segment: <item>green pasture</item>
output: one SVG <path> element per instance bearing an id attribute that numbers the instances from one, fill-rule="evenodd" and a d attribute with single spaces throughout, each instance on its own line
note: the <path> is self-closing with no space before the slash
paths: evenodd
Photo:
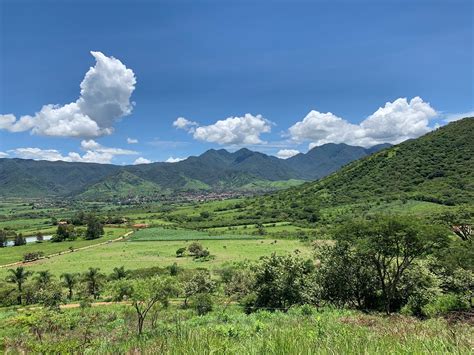
<path id="1" fill-rule="evenodd" d="M 44 259 L 30 264 L 27 268 L 32 271 L 49 270 L 55 275 L 59 275 L 65 272 L 82 272 L 91 267 L 99 267 L 102 272 L 111 272 L 114 267 L 123 266 L 127 269 L 138 269 L 156 266 L 163 267 L 169 266 L 176 262 L 180 266 L 186 268 L 205 268 L 214 269 L 227 262 L 250 260 L 257 260 L 263 256 L 268 256 L 274 253 L 281 255 L 296 252 L 303 257 L 312 257 L 312 249 L 310 245 L 294 240 L 266 240 L 200 240 L 201 245 L 208 249 L 212 257 L 207 261 L 196 261 L 190 256 L 176 258 L 176 250 L 182 247 L 187 247 L 191 243 L 184 240 L 176 241 L 121 241 L 99 246 L 82 251 L 68 253 L 48 259 Z M 0 269 L 0 279 L 6 275 L 6 269 Z M 59 245 L 64 243 L 55 243 Z"/>

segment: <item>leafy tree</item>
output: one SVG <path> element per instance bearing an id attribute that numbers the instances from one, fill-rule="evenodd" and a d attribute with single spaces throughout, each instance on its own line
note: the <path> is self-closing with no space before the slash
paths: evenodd
<path id="1" fill-rule="evenodd" d="M 197 242 L 192 242 L 188 247 L 188 252 L 191 254 L 189 255 L 198 256 L 202 253 L 203 249 L 204 251 L 203 245 Z"/>
<path id="2" fill-rule="evenodd" d="M 322 246 L 317 251 L 317 256 L 320 262 L 316 275 L 316 282 L 320 298 L 333 304 L 340 307 L 347 305 L 355 306 L 360 309 L 369 309 L 376 296 L 377 288 L 373 286 L 377 284 L 375 269 L 371 265 L 367 263 L 364 257 L 353 249 L 348 242 L 340 241 L 333 246 Z"/>
<path id="3" fill-rule="evenodd" d="M 392 309 L 392 302 L 396 297 L 397 291 L 402 277 L 409 267 L 417 260 L 422 258 L 436 250 L 445 247 L 449 241 L 444 229 L 434 226 L 432 227 L 421 225 L 416 221 L 408 218 L 396 217 L 385 217 L 379 216 L 372 221 L 360 220 L 351 221 L 343 225 L 336 235 L 336 239 L 349 241 L 365 261 L 373 266 L 376 272 L 376 278 L 381 288 L 386 314 L 390 313 Z"/>
<path id="4" fill-rule="evenodd" d="M 101 237 L 104 233 L 103 225 L 100 222 L 95 216 L 92 215 L 88 217 L 87 226 L 87 228 L 85 238 L 87 240 L 97 239 Z"/>
<path id="5" fill-rule="evenodd" d="M 40 232 L 39 231 L 36 235 L 36 242 L 39 243 L 43 242 L 44 238 L 43 234 Z"/>
<path id="6" fill-rule="evenodd" d="M 257 267 L 255 273 L 255 283 L 253 288 L 255 296 L 250 309 L 266 308 L 273 309 L 287 309 L 293 305 L 302 304 L 308 301 L 310 297 L 311 277 L 314 267 L 312 263 L 290 255 L 284 256 L 278 256 L 273 253 L 271 257 L 263 257 L 261 262 Z"/>
<path id="7" fill-rule="evenodd" d="M 198 271 L 187 281 L 185 282 L 184 287 L 184 297 L 185 295 L 184 306 L 186 307 L 188 303 L 188 300 L 190 297 L 200 293 L 212 293 L 215 289 L 216 285 L 214 281 L 210 277 L 209 272 L 205 271 Z"/>
<path id="8" fill-rule="evenodd" d="M 62 242 L 66 240 L 75 240 L 77 236 L 77 234 L 73 225 L 67 224 L 58 224 L 57 230 L 56 233 L 51 240 L 53 242 Z"/>
<path id="9" fill-rule="evenodd" d="M 11 274 L 7 276 L 6 281 L 13 284 L 16 284 L 18 290 L 18 294 L 17 299 L 19 305 L 23 304 L 22 303 L 22 299 L 23 287 L 24 284 L 32 273 L 33 272 L 27 271 L 23 268 L 25 267 L 18 267 L 15 269 L 10 269 L 7 271 Z"/>
<path id="10" fill-rule="evenodd" d="M 60 276 L 62 280 L 62 285 L 68 289 L 68 296 L 67 296 L 69 300 L 72 300 L 75 286 L 77 285 L 78 281 L 78 275 L 73 273 L 65 273 Z"/>
<path id="11" fill-rule="evenodd" d="M 26 240 L 21 233 L 17 235 L 16 234 L 14 241 L 14 246 L 17 246 L 26 245 Z"/>
<path id="12" fill-rule="evenodd" d="M 99 268 L 93 268 L 91 267 L 83 274 L 82 279 L 85 284 L 86 288 L 86 293 L 95 299 L 99 297 L 105 277 L 105 275 L 101 273 Z"/>
<path id="13" fill-rule="evenodd" d="M 198 294 L 194 296 L 192 302 L 192 306 L 196 311 L 199 316 L 204 315 L 212 311 L 213 307 L 213 302 L 212 297 L 210 294 L 206 293 L 198 293 Z"/>

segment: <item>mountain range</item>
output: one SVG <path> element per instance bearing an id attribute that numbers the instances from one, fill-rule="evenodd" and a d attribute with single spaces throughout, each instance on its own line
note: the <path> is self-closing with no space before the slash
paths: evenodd
<path id="1" fill-rule="evenodd" d="M 368 149 L 344 144 L 326 144 L 312 149 L 305 154 L 301 153 L 285 160 L 243 148 L 232 153 L 224 149 L 217 150 L 211 149 L 198 156 L 193 156 L 176 163 L 167 163 L 161 162 L 148 164 L 121 166 L 106 164 L 82 163 L 55 161 L 39 161 L 23 159 L 0 159 L 0 196 L 17 197 L 55 197 L 64 196 L 88 199 L 110 199 L 136 196 L 165 195 L 179 191 L 262 191 L 279 189 L 293 186 L 308 181 L 316 180 L 334 172 L 350 162 L 367 156 L 390 146 L 389 144 L 378 145 Z"/>

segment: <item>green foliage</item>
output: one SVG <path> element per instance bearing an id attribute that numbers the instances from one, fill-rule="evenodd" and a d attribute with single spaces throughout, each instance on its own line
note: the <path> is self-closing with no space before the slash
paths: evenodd
<path id="1" fill-rule="evenodd" d="M 104 235 L 104 231 L 102 223 L 95 216 L 91 215 L 89 215 L 87 219 L 87 228 L 86 233 L 84 239 L 89 240 L 97 239 Z"/>
<path id="2" fill-rule="evenodd" d="M 274 310 L 286 310 L 293 305 L 302 304 L 306 302 L 311 302 L 312 296 L 311 288 L 312 284 L 311 274 L 314 270 L 313 262 L 303 260 L 290 255 L 284 256 L 278 256 L 274 254 L 272 256 L 262 258 L 261 262 L 257 267 L 255 271 L 255 283 L 252 288 L 255 298 L 249 298 L 246 306 L 247 310 L 256 310 L 260 308 Z"/>
<path id="3" fill-rule="evenodd" d="M 423 315 L 430 317 L 434 317 L 449 313 L 455 311 L 469 311 L 470 307 L 469 303 L 464 300 L 460 295 L 454 294 L 442 294 L 435 298 L 430 302 L 423 306 L 422 311 Z"/>
<path id="4" fill-rule="evenodd" d="M 197 293 L 192 299 L 192 306 L 196 311 L 199 316 L 205 315 L 206 314 L 212 311 L 213 307 L 213 300 L 211 295 L 207 293 Z"/>

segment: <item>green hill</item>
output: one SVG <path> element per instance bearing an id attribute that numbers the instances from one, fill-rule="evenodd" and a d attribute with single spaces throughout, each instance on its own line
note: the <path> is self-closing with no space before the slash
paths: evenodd
<path id="1" fill-rule="evenodd" d="M 107 200 L 115 198 L 122 198 L 133 197 L 139 195 L 150 195 L 167 193 L 161 187 L 153 183 L 140 178 L 126 171 L 120 171 L 117 173 L 109 176 L 102 181 L 87 188 L 88 189 L 76 197 L 91 200 Z"/>
<path id="2" fill-rule="evenodd" d="M 474 118 L 466 118 L 437 129 L 417 139 L 410 140 L 349 164 L 337 172 L 321 180 L 296 187 L 265 197 L 265 205 L 271 210 L 292 215 L 292 210 L 308 209 L 381 200 L 409 199 L 434 202 L 442 205 L 472 204 L 474 200 L 474 146 L 473 142 L 474 132 Z"/>

